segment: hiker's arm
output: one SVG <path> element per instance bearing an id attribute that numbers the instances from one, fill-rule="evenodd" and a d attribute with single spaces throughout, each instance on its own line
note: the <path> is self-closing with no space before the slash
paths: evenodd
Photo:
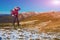
<path id="1" fill-rule="evenodd" d="M 14 16 L 13 11 L 11 11 L 11 16 Z"/>

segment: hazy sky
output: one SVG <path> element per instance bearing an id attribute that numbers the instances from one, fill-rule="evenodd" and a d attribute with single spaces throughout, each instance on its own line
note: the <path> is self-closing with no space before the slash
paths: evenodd
<path id="1" fill-rule="evenodd" d="M 32 11 L 37 12 L 42 12 L 49 11 L 53 10 L 60 11 L 60 5 L 59 7 L 60 3 L 58 4 L 53 4 L 52 0 L 0 0 L 0 14 L 10 14 L 10 10 L 17 6 L 19 6 L 21 8 L 20 12 L 28 12 Z"/>

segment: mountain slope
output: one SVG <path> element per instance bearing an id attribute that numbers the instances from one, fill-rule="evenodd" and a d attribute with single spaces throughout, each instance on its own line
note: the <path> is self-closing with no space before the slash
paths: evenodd
<path id="1" fill-rule="evenodd" d="M 29 22 L 29 23 L 25 23 L 24 27 L 30 30 L 35 30 L 40 32 L 60 32 L 60 16 L 59 16 L 60 15 L 60 12 L 47 12 L 47 13 L 43 13 L 33 16 L 27 18 L 26 19 L 22 20 L 22 22 Z M 38 20 L 34 22 L 29 22 L 30 21 Z M 30 23 L 30 24 L 29 24 Z"/>
<path id="2" fill-rule="evenodd" d="M 55 21 L 60 20 L 60 17 L 57 11 L 56 13 L 50 12 L 46 12 L 48 13 L 43 13 L 33 16 L 27 18 L 22 21 L 26 21 L 33 20 L 38 20 L 42 22 L 42 21 L 46 21 L 50 20 Z M 57 15 L 57 16 L 56 17 L 56 15 Z"/>

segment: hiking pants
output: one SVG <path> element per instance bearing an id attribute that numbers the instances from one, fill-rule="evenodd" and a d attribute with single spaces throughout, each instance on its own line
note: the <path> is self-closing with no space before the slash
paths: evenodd
<path id="1" fill-rule="evenodd" d="M 17 22 L 18 27 L 19 25 L 19 20 L 17 15 L 15 16 L 13 16 L 13 24 L 15 27 L 15 22 Z"/>

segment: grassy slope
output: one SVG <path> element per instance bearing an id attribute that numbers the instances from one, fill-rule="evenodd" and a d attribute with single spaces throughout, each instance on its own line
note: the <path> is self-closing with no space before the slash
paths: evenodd
<path id="1" fill-rule="evenodd" d="M 37 22 L 35 22 L 35 24 L 30 24 L 30 25 L 27 25 L 27 24 L 23 26 L 26 26 L 27 28 L 31 28 L 31 29 L 34 29 L 35 26 L 37 26 L 39 28 L 39 31 L 42 31 L 42 32 L 60 32 L 60 18 L 54 18 L 54 16 L 51 15 L 52 13 L 51 14 L 50 13 L 43 13 L 43 14 L 39 14 L 40 15 L 32 16 L 32 17 L 27 18 L 25 20 L 23 20 L 25 23 L 26 21 L 39 20 Z M 48 21 L 51 20 L 51 22 L 47 25 L 45 27 L 38 26 L 38 24 L 43 22 L 47 22 Z M 27 26 L 26 25 L 27 25 Z M 28 26 L 28 27 L 27 27 Z"/>

